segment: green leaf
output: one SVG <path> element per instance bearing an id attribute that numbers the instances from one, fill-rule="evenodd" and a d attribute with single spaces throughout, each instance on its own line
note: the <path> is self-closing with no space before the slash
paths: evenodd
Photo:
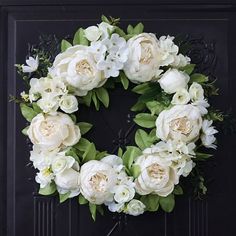
<path id="1" fill-rule="evenodd" d="M 150 90 L 150 84 L 148 83 L 144 83 L 140 84 L 136 86 L 132 89 L 132 91 L 138 94 L 143 94 Z"/>
<path id="2" fill-rule="evenodd" d="M 40 113 L 42 112 L 42 110 L 38 105 L 37 103 L 33 102 L 32 105 L 35 112 Z"/>
<path id="3" fill-rule="evenodd" d="M 134 178 L 136 178 L 140 175 L 141 171 L 141 169 L 139 165 L 132 165 L 131 169 L 131 173 Z"/>
<path id="4" fill-rule="evenodd" d="M 140 126 L 146 128 L 151 128 L 155 127 L 155 122 L 157 118 L 157 117 L 152 115 L 148 113 L 139 113 L 139 115 L 138 113 L 134 119 L 134 122 Z"/>
<path id="5" fill-rule="evenodd" d="M 127 146 L 127 149 L 123 155 L 123 157 L 122 157 L 124 165 L 128 168 L 126 169 L 130 169 L 136 157 L 140 156 L 142 153 L 140 149 L 134 146 Z"/>
<path id="6" fill-rule="evenodd" d="M 138 101 L 136 104 L 131 107 L 131 111 L 138 112 L 143 111 L 146 107 L 145 103 L 141 102 Z"/>
<path id="7" fill-rule="evenodd" d="M 103 217 L 104 214 L 104 210 L 102 205 L 96 205 L 96 209 L 98 213 L 99 212 Z"/>
<path id="8" fill-rule="evenodd" d="M 25 134 L 23 135 L 28 136 L 27 132 L 29 128 L 29 126 L 25 127 L 23 130 L 22 128 L 22 132 L 21 130 L 22 134 Z"/>
<path id="9" fill-rule="evenodd" d="M 204 83 L 208 81 L 208 77 L 202 74 L 198 73 L 195 73 L 190 76 L 190 81 L 191 83 L 195 82 L 200 83 Z"/>
<path id="10" fill-rule="evenodd" d="M 194 64 L 189 64 L 184 67 L 183 67 L 179 69 L 181 70 L 188 74 L 189 75 L 192 73 L 196 65 Z"/>
<path id="11" fill-rule="evenodd" d="M 204 153 L 196 152 L 196 156 L 195 160 L 198 161 L 202 161 L 207 159 L 213 156 L 212 154 Z"/>
<path id="12" fill-rule="evenodd" d="M 144 25 L 141 23 L 139 23 L 134 27 L 133 32 L 134 34 L 138 34 L 142 33 L 144 29 Z"/>
<path id="13" fill-rule="evenodd" d="M 87 150 L 87 148 L 90 144 L 91 142 L 88 140 L 84 138 L 81 138 L 78 143 L 74 145 L 75 148 L 79 150 L 85 152 L 83 151 Z"/>
<path id="14" fill-rule="evenodd" d="M 142 196 L 140 199 L 141 203 L 142 201 L 143 203 L 146 207 L 145 210 L 153 212 L 158 210 L 159 206 L 159 202 L 160 198 L 158 195 L 150 194 L 148 195 Z"/>
<path id="15" fill-rule="evenodd" d="M 117 155 L 120 157 L 122 157 L 123 153 L 123 151 L 119 146 L 118 153 Z"/>
<path id="16" fill-rule="evenodd" d="M 84 198 L 84 196 L 80 194 L 78 198 L 79 203 L 80 205 L 84 205 L 88 203 L 88 200 Z"/>
<path id="17" fill-rule="evenodd" d="M 76 123 L 77 119 L 75 114 L 71 114 L 69 115 L 74 123 Z"/>
<path id="18" fill-rule="evenodd" d="M 158 139 L 156 135 L 156 128 L 155 128 L 151 130 L 149 134 L 149 136 L 150 142 L 155 143 L 153 142 L 158 141 Z"/>
<path id="19" fill-rule="evenodd" d="M 73 41 L 73 45 L 83 45 L 87 46 L 89 43 L 89 42 L 86 37 L 85 37 L 83 28 L 79 28 L 75 34 L 74 37 Z"/>
<path id="20" fill-rule="evenodd" d="M 180 185 L 176 185 L 174 189 L 173 194 L 178 195 L 182 195 L 183 194 L 183 190 L 181 186 Z"/>
<path id="21" fill-rule="evenodd" d="M 128 25 L 127 29 L 127 33 L 132 35 L 133 33 L 134 35 L 133 31 L 134 33 L 134 29 L 132 25 Z"/>
<path id="22" fill-rule="evenodd" d="M 87 147 L 83 155 L 83 162 L 86 162 L 90 160 L 95 160 L 96 158 L 96 148 L 94 144 L 95 143 L 90 143 Z"/>
<path id="23" fill-rule="evenodd" d="M 207 114 L 206 113 L 205 118 L 209 120 L 218 121 L 222 122 L 224 120 L 224 116 L 223 113 L 217 110 L 209 110 Z"/>
<path id="24" fill-rule="evenodd" d="M 161 207 L 164 211 L 169 213 L 170 212 L 174 209 L 175 203 L 175 198 L 173 194 L 171 194 L 166 197 L 160 197 L 160 198 L 159 202 Z"/>
<path id="25" fill-rule="evenodd" d="M 70 196 L 70 192 L 68 192 L 64 194 L 59 194 L 60 203 L 62 203 L 66 201 L 69 197 Z"/>
<path id="26" fill-rule="evenodd" d="M 110 24 L 111 23 L 108 18 L 104 15 L 102 15 L 101 18 L 102 22 L 104 22 Z"/>
<path id="27" fill-rule="evenodd" d="M 80 163 L 80 159 L 78 155 L 77 156 L 77 152 L 76 148 L 72 147 L 71 147 L 66 151 L 65 155 L 68 156 L 70 156 L 74 158 L 76 162 L 77 161 L 79 163 Z"/>
<path id="28" fill-rule="evenodd" d="M 105 88 L 101 87 L 99 89 L 98 87 L 95 91 L 98 98 L 103 104 L 106 108 L 109 106 L 109 96 L 108 92 Z"/>
<path id="29" fill-rule="evenodd" d="M 152 115 L 156 115 L 155 114 L 157 115 L 166 108 L 161 102 L 155 101 L 150 101 L 146 103 L 147 108 L 149 109 Z"/>
<path id="30" fill-rule="evenodd" d="M 115 27 L 114 33 L 116 33 L 121 37 L 127 36 L 126 35 L 126 33 L 120 28 L 116 26 Z"/>
<path id="31" fill-rule="evenodd" d="M 93 90 L 92 95 L 92 99 L 96 109 L 98 112 L 100 105 L 99 100 L 98 100 L 95 92 Z"/>
<path id="32" fill-rule="evenodd" d="M 85 122 L 79 122 L 78 125 L 80 129 L 81 134 L 84 135 L 85 134 L 91 129 L 93 125 L 89 123 Z"/>
<path id="33" fill-rule="evenodd" d="M 44 195 L 50 195 L 56 192 L 56 187 L 55 183 L 51 183 L 46 186 L 47 187 L 41 188 L 39 190 L 39 194 Z"/>
<path id="34" fill-rule="evenodd" d="M 122 83 L 124 89 L 127 90 L 129 86 L 129 81 L 127 77 L 124 72 L 121 71 L 120 74 L 121 83 Z"/>
<path id="35" fill-rule="evenodd" d="M 151 146 L 151 144 L 153 144 L 152 140 L 149 136 L 144 130 L 140 129 L 138 129 L 135 134 L 135 142 L 140 149 L 143 150 L 146 148 Z"/>
<path id="36" fill-rule="evenodd" d="M 97 151 L 95 160 L 96 158 L 96 160 L 100 160 L 104 157 L 108 155 L 107 152 L 107 151 L 100 152 L 98 151 Z"/>
<path id="37" fill-rule="evenodd" d="M 71 43 L 66 40 L 63 39 L 61 42 L 61 52 L 67 51 L 66 50 L 70 47 L 72 47 Z"/>
<path id="38" fill-rule="evenodd" d="M 89 91 L 86 96 L 85 96 L 80 99 L 82 102 L 83 103 L 87 106 L 89 107 L 91 103 L 92 99 L 92 93 L 93 95 L 92 91 Z"/>
<path id="39" fill-rule="evenodd" d="M 95 204 L 89 203 L 89 209 L 93 220 L 96 221 L 96 210 L 97 206 Z"/>
<path id="40" fill-rule="evenodd" d="M 23 116 L 27 121 L 31 122 L 34 117 L 38 114 L 35 110 L 34 112 L 34 109 L 30 107 L 23 103 L 21 103 L 20 106 L 21 112 Z"/>

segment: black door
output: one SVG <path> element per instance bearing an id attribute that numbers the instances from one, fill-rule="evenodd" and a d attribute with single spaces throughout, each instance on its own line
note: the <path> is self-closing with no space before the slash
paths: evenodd
<path id="1" fill-rule="evenodd" d="M 128 23 L 134 23 L 143 22 L 148 32 L 154 32 L 158 35 L 183 35 L 192 44 L 191 54 L 195 63 L 199 66 L 204 73 L 214 75 L 217 79 L 217 85 L 220 89 L 220 95 L 212 102 L 220 109 L 226 112 L 230 110 L 236 116 L 236 74 L 235 70 L 236 60 L 236 45 L 235 41 L 236 33 L 236 6 L 229 0 L 184 1 L 164 0 L 155 1 L 149 0 L 116 0 L 112 1 L 104 0 L 99 2 L 94 0 L 69 1 L 41 0 L 0 0 L 1 42 L 0 81 L 0 181 L 1 191 L 0 212 L 1 216 L 0 227 L 1 236 L 89 236 L 94 235 L 103 236 L 107 235 L 168 236 L 236 236 L 236 213 L 234 189 L 236 180 L 235 169 L 236 163 L 235 154 L 236 150 L 235 139 L 235 134 L 226 134 L 222 132 L 218 137 L 218 148 L 215 158 L 206 165 L 206 171 L 208 186 L 208 197 L 201 201 L 185 197 L 178 197 L 174 213 L 166 214 L 160 211 L 152 214 L 146 213 L 138 218 L 130 217 L 120 220 L 124 223 L 119 225 L 119 217 L 107 212 L 94 223 L 91 218 L 87 207 L 79 206 L 75 200 L 68 201 L 60 205 L 57 198 L 44 197 L 37 195 L 37 187 L 34 182 L 34 171 L 29 164 L 29 147 L 25 138 L 21 133 L 21 129 L 25 126 L 25 121 L 21 116 L 18 107 L 13 103 L 8 102 L 8 95 L 18 95 L 24 89 L 24 85 L 17 75 L 14 67 L 15 63 L 24 63 L 25 57 L 28 51 L 28 45 L 39 44 L 39 35 L 44 37 L 40 39 L 48 46 L 54 39 L 51 35 L 55 35 L 59 39 L 75 32 L 78 27 L 85 27 L 99 22 L 101 14 L 121 17 L 121 26 L 126 27 Z M 125 138 L 125 131 L 130 128 L 129 115 L 129 109 L 135 98 L 131 93 L 125 93 L 118 89 L 111 93 L 111 109 L 102 111 L 98 114 L 92 110 L 86 110 L 84 116 L 95 124 L 95 130 L 91 135 L 99 149 L 112 151 L 121 142 L 132 142 L 133 132 Z"/>

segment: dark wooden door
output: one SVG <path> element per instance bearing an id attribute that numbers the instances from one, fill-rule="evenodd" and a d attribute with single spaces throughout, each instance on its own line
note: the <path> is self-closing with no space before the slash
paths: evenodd
<path id="1" fill-rule="evenodd" d="M 75 199 L 59 205 L 57 198 L 44 197 L 37 195 L 37 187 L 34 183 L 34 171 L 29 165 L 29 147 L 20 130 L 25 126 L 25 122 L 15 104 L 8 102 L 8 94 L 17 95 L 24 89 L 23 83 L 18 77 L 14 68 L 14 63 L 24 63 L 25 57 L 28 51 L 28 44 L 38 44 L 40 35 L 50 35 L 55 34 L 59 39 L 67 35 L 71 35 L 80 26 L 85 27 L 99 22 L 101 14 L 109 15 L 122 18 L 121 25 L 125 27 L 129 23 L 144 22 L 146 31 L 154 32 L 158 35 L 167 34 L 174 35 L 183 34 L 190 40 L 193 47 L 192 54 L 194 61 L 205 73 L 215 75 L 218 79 L 217 84 L 220 88 L 220 95 L 212 102 L 220 109 L 227 111 L 231 109 L 236 116 L 236 74 L 235 70 L 236 60 L 236 5 L 230 0 L 181 1 L 121 0 L 108 1 L 82 0 L 78 1 L 28 0 L 0 0 L 1 45 L 0 80 L 0 182 L 1 189 L 0 214 L 0 233 L 4 236 L 103 236 L 108 235 L 119 219 L 110 213 L 106 212 L 105 217 L 98 217 L 95 223 L 91 219 L 87 207 L 79 206 Z M 139 217 L 128 217 L 122 221 L 127 223 L 117 227 L 111 235 L 162 236 L 236 236 L 236 209 L 235 205 L 236 161 L 235 155 L 236 151 L 235 134 L 226 135 L 222 131 L 218 138 L 219 147 L 213 160 L 206 165 L 206 172 L 209 192 L 206 200 L 198 201 L 185 197 L 179 197 L 174 212 L 170 214 L 159 212 L 150 214 L 146 213 Z M 125 138 L 125 131 L 130 128 L 129 117 L 129 109 L 135 98 L 133 94 L 117 90 L 111 93 L 111 109 L 103 110 L 98 114 L 93 110 L 84 110 L 83 116 L 94 123 L 95 129 L 90 135 L 99 148 L 111 151 L 121 142 L 132 142 L 133 132 Z"/>

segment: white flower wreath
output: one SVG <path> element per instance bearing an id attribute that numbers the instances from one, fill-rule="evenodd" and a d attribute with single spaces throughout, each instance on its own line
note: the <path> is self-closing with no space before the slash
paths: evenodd
<path id="1" fill-rule="evenodd" d="M 71 43 L 66 40 L 62 40 L 61 47 L 61 53 L 57 55 L 51 65 L 49 58 L 45 52 L 38 50 L 26 61 L 27 65 L 17 65 L 18 71 L 24 79 L 29 81 L 29 91 L 21 93 L 21 101 L 20 105 L 22 114 L 31 124 L 23 130 L 33 144 L 30 159 L 37 170 L 36 182 L 40 184 L 39 194 L 50 195 L 58 191 L 61 203 L 70 198 L 79 196 L 79 204 L 88 204 L 94 220 L 97 211 L 102 212 L 102 204 L 106 205 L 111 212 L 122 212 L 136 216 L 148 211 L 157 211 L 160 205 L 164 211 L 169 212 L 173 210 L 175 202 L 175 196 L 184 193 L 179 183 L 182 177 L 187 177 L 198 165 L 198 161 L 208 158 L 210 154 L 200 152 L 201 148 L 216 148 L 215 139 L 216 130 L 212 125 L 213 120 L 221 120 L 221 114 L 213 111 L 208 111 L 209 104 L 207 98 L 216 92 L 214 85 L 208 81 L 208 77 L 195 71 L 195 65 L 190 63 L 190 58 L 180 53 L 180 48 L 174 42 L 174 37 L 162 36 L 158 39 L 154 33 L 143 33 L 144 26 L 141 22 L 134 27 L 129 25 L 126 33 L 117 26 L 118 19 L 102 17 L 102 23 L 84 29 L 80 28 L 76 33 Z M 98 111 L 100 105 L 109 106 L 109 95 L 105 84 L 121 82 L 124 88 L 132 87 L 132 91 L 140 95 L 138 102 L 130 109 L 137 113 L 133 122 L 146 129 L 137 129 L 135 136 L 136 146 L 127 146 L 123 153 L 121 147 L 116 155 L 96 150 L 96 145 L 83 137 L 92 128 L 91 124 L 84 122 L 76 123 L 75 113 L 79 106 L 94 104 Z M 202 176 L 196 175 L 200 180 L 199 187 L 203 194 L 206 190 Z"/>

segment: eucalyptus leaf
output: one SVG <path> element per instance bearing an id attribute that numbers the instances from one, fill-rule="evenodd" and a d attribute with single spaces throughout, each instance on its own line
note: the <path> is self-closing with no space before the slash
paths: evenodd
<path id="1" fill-rule="evenodd" d="M 71 43 L 66 40 L 63 39 L 61 42 L 61 52 L 67 51 L 65 50 L 67 49 L 69 49 L 67 48 L 72 47 Z"/>
<path id="2" fill-rule="evenodd" d="M 91 129 L 93 125 L 89 123 L 85 122 L 79 122 L 78 125 L 80 129 L 81 134 L 84 135 L 85 134 Z"/>
<path id="3" fill-rule="evenodd" d="M 140 126 L 146 128 L 154 128 L 155 126 L 155 122 L 157 118 L 157 117 L 152 115 L 148 113 L 140 113 L 136 115 L 134 119 L 134 122 Z"/>
<path id="4" fill-rule="evenodd" d="M 166 197 L 160 197 L 160 198 L 159 202 L 161 207 L 164 211 L 169 213 L 170 212 L 174 209 L 175 203 L 175 198 L 173 194 L 171 194 Z"/>

